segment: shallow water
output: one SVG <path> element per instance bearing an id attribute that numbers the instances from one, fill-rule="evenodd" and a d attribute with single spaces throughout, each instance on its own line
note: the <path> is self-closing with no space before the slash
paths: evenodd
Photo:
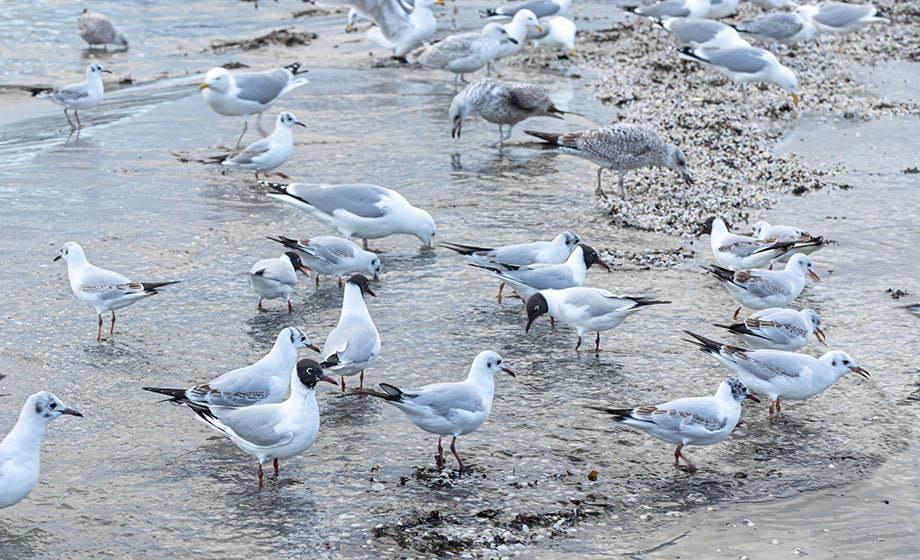
<path id="1" fill-rule="evenodd" d="M 873 529 L 899 535 L 886 556 L 902 555 L 915 532 L 897 533 L 899 518 L 917 513 L 915 480 L 891 475 L 916 458 L 917 322 L 884 293 L 886 288 L 917 290 L 916 176 L 901 172 L 916 163 L 911 142 L 917 120 L 830 123 L 802 114 L 799 127 L 776 152 L 845 165 L 848 172 L 832 181 L 849 187 L 786 200 L 762 217 L 773 222 L 798 224 L 841 243 L 813 255 L 823 282 L 810 284 L 799 302 L 820 312 L 831 347 L 847 350 L 873 377 L 847 376 L 819 397 L 786 406 L 782 421 L 770 427 L 765 407 L 746 406 L 742 422 L 727 443 L 686 451 L 701 469 L 692 477 L 671 467 L 672 447 L 586 411 L 581 404 L 630 404 L 712 392 L 727 372 L 682 341 L 682 327 L 716 336 L 710 323 L 728 321 L 735 305 L 722 288 L 698 272 L 709 251 L 706 237 L 694 243 L 701 256 L 678 269 L 650 270 L 616 262 L 612 273 L 591 269 L 586 284 L 674 301 L 643 312 L 601 337 L 601 352 L 574 352 L 575 333 L 541 319 L 526 336 L 520 300 L 495 301 L 497 282 L 448 251 L 419 249 L 417 240 L 404 236 L 370 242 L 380 254 L 384 272 L 368 305 L 383 340 L 383 351 L 365 381 L 409 386 L 464 377 L 476 352 L 496 349 L 519 376 L 497 378 L 493 415 L 481 430 L 458 441 L 458 451 L 475 469 L 459 480 L 431 472 L 436 441 L 383 403 L 323 386 L 317 392 L 322 422 L 319 440 L 307 453 L 281 462 L 281 477 L 257 491 L 255 460 L 193 420 L 190 414 L 138 389 L 142 385 L 185 386 L 260 358 L 283 326 L 301 326 L 318 345 L 337 321 L 341 295 L 333 281 L 304 281 L 296 288 L 294 314 L 275 300 L 260 314 L 244 277 L 253 261 L 282 253 L 266 235 L 310 236 L 331 233 L 299 210 L 268 198 L 249 174 L 180 161 L 226 151 L 241 130 L 239 120 L 211 114 L 195 90 L 198 75 L 212 65 L 238 59 L 258 68 L 303 59 L 312 81 L 277 104 L 309 125 L 295 131 L 295 156 L 280 170 L 303 182 L 374 182 L 396 189 L 435 217 L 441 240 L 495 245 L 553 236 L 570 228 L 595 248 L 675 248 L 682 241 L 610 227 L 593 206 L 594 165 L 522 146 L 520 131 L 503 151 L 486 148 L 498 131 L 478 118 L 466 122 L 461 140 L 450 139 L 446 110 L 452 92 L 448 75 L 393 66 L 359 36 L 342 34 L 343 13 L 297 19 L 293 25 L 321 35 L 311 47 L 211 54 L 207 46 L 229 28 L 245 38 L 291 23 L 289 4 L 159 3 L 96 5 L 114 16 L 134 43 L 129 52 L 87 55 L 74 30 L 80 2 L 6 6 L 4 34 L 39 45 L 23 55 L 4 49 L 3 85 L 75 82 L 89 55 L 142 84 L 110 91 L 103 105 L 82 115 L 89 127 L 69 138 L 59 107 L 6 92 L 0 112 L 0 249 L 7 256 L 0 287 L 8 296 L 3 317 L 0 426 L 11 426 L 26 395 L 48 388 L 87 417 L 55 421 L 44 442 L 42 479 L 28 500 L 1 513 L 0 558 L 162 558 L 197 551 L 213 558 L 292 557 L 372 558 L 468 548 L 488 530 L 529 556 L 637 554 L 649 557 L 714 554 L 726 524 L 750 518 L 758 529 L 786 508 L 840 536 L 863 511 L 873 513 Z M 69 292 L 64 265 L 50 261 L 68 239 L 82 243 L 90 261 L 150 281 L 181 279 L 158 296 L 119 312 L 114 337 L 95 343 L 95 316 Z M 547 86 L 556 101 L 586 117 L 529 122 L 534 129 L 581 128 L 614 114 L 586 94 L 580 79 L 513 68 L 506 75 Z M 877 495 L 882 492 L 896 509 L 849 507 L 840 520 L 820 505 L 826 495 Z M 858 556 L 874 537 L 852 530 L 834 552 Z M 821 558 L 824 538 L 784 521 L 777 530 L 793 531 Z M 748 550 L 770 539 L 744 524 L 732 545 Z M 608 15 L 593 24 L 610 25 L 611 7 L 585 8 Z"/>

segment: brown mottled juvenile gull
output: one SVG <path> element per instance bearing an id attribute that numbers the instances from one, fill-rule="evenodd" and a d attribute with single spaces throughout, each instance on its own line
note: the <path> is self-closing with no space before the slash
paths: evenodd
<path id="1" fill-rule="evenodd" d="M 605 196 L 601 187 L 601 173 L 604 168 L 619 171 L 619 184 L 621 196 L 625 197 L 623 175 L 625 171 L 650 166 L 666 167 L 675 170 L 689 185 L 694 181 L 686 168 L 686 158 L 678 146 L 663 142 L 655 131 L 647 127 L 635 125 L 621 124 L 581 132 L 563 133 L 549 133 L 524 130 L 526 134 L 534 136 L 559 147 L 561 151 L 582 157 L 599 165 L 596 195 Z"/>
<path id="2" fill-rule="evenodd" d="M 471 111 L 478 113 L 486 120 L 499 125 L 500 138 L 492 147 L 498 146 L 511 137 L 514 125 L 530 117 L 547 116 L 558 118 L 563 112 L 556 108 L 544 89 L 534 85 L 518 82 L 501 81 L 486 77 L 476 80 L 455 96 L 449 108 L 449 113 L 452 125 L 452 137 L 460 138 L 462 123 Z M 503 132 L 503 125 L 509 125 L 508 133 Z"/>
<path id="3" fill-rule="evenodd" d="M 85 9 L 78 18 L 79 35 L 92 47 L 97 44 L 103 44 L 104 49 L 107 49 L 107 44 L 119 45 L 123 49 L 127 49 L 129 45 L 126 36 L 113 25 L 106 15 Z"/>
<path id="4" fill-rule="evenodd" d="M 407 57 L 408 62 L 416 62 L 426 67 L 449 71 L 456 74 L 454 82 L 456 87 L 458 80 L 465 80 L 462 75 L 478 70 L 495 58 L 504 43 L 511 42 L 516 42 L 502 25 L 491 21 L 479 32 L 475 32 L 451 35 L 436 43 L 418 48 Z"/>

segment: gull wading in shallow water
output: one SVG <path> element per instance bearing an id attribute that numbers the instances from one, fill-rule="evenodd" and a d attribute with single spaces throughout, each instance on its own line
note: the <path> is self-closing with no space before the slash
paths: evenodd
<path id="1" fill-rule="evenodd" d="M 85 8 L 78 18 L 78 27 L 80 36 L 87 42 L 90 48 L 98 44 L 102 44 L 105 50 L 108 44 L 112 44 L 117 45 L 123 49 L 127 49 L 129 45 L 126 36 L 113 25 L 107 16 L 100 13 L 91 11 Z"/>
<path id="2" fill-rule="evenodd" d="M 324 375 L 321 366 L 313 360 L 303 359 L 297 363 L 296 371 L 291 377 L 289 398 L 281 403 L 258 404 L 241 408 L 205 405 L 193 402 L 185 403 L 198 415 L 198 419 L 228 438 L 242 450 L 256 457 L 259 462 L 258 476 L 260 489 L 263 483 L 263 464 L 272 458 L 276 477 L 278 473 L 278 459 L 292 457 L 309 449 L 318 437 L 319 414 L 315 396 L 315 387 L 320 380 L 335 384 L 334 380 Z"/>
<path id="3" fill-rule="evenodd" d="M 685 330 L 685 332 L 697 340 L 690 342 L 699 346 L 701 351 L 713 357 L 734 373 L 755 393 L 768 396 L 771 401 L 769 412 L 772 423 L 775 412 L 780 412 L 780 398 L 804 400 L 826 390 L 845 374 L 855 372 L 868 380 L 870 373 L 860 367 L 846 354 L 840 351 L 829 351 L 819 358 L 778 350 L 760 349 L 752 350 L 726 345 Z"/>
<path id="4" fill-rule="evenodd" d="M 29 88 L 32 96 L 49 100 L 63 107 L 68 123 L 72 129 L 82 128 L 78 114 L 78 110 L 88 109 L 96 106 L 103 100 L 104 88 L 101 73 L 112 73 L 98 64 L 94 63 L 88 66 L 86 70 L 86 78 L 83 82 L 53 89 L 39 88 Z M 73 124 L 68 114 L 69 109 L 73 110 L 77 125 Z"/>
<path id="5" fill-rule="evenodd" d="M 657 405 L 644 405 L 629 409 L 625 408 L 618 409 L 593 406 L 586 407 L 613 415 L 614 420 L 642 430 L 654 437 L 677 446 L 674 454 L 675 466 L 679 466 L 679 459 L 683 458 L 687 465 L 688 472 L 695 472 L 696 468 L 682 452 L 684 445 L 711 445 L 724 440 L 732 431 L 739 421 L 741 412 L 741 401 L 749 399 L 759 402 L 757 397 L 749 393 L 744 383 L 733 377 L 722 381 L 714 396 L 682 398 Z"/>
<path id="6" fill-rule="evenodd" d="M 798 350 L 810 342 L 814 334 L 820 342 L 826 346 L 824 334 L 820 328 L 821 320 L 818 314 L 809 308 L 801 311 L 778 308 L 770 308 L 754 313 L 743 322 L 730 325 L 714 325 L 728 330 L 744 338 L 748 345 L 754 348 L 772 349 L 793 352 Z"/>
<path id="7" fill-rule="evenodd" d="M 289 251 L 277 258 L 259 260 L 251 268 L 248 280 L 255 293 L 260 297 L 257 308 L 262 309 L 262 299 L 272 299 L 285 298 L 290 312 L 293 308 L 290 299 L 290 295 L 297 281 L 297 269 L 308 276 L 308 270 L 303 265 L 298 254 L 294 251 Z"/>
<path id="8" fill-rule="evenodd" d="M 526 243 L 514 244 L 492 248 L 480 247 L 444 242 L 438 245 L 469 257 L 475 264 L 488 265 L 497 265 L 511 269 L 536 264 L 559 264 L 565 262 L 580 243 L 580 238 L 575 234 L 567 231 L 559 234 L 551 241 L 539 241 Z"/>
<path id="9" fill-rule="evenodd" d="M 26 497 L 36 485 L 40 469 L 40 447 L 44 433 L 50 421 L 62 415 L 83 416 L 80 412 L 66 407 L 55 395 L 46 391 L 41 391 L 30 396 L 26 401 L 14 426 L 0 443 L 0 509 L 14 505 Z"/>
<path id="10" fill-rule="evenodd" d="M 238 407 L 281 402 L 291 382 L 291 376 L 296 366 L 297 358 L 297 349 L 306 347 L 316 352 L 320 351 L 301 330 L 293 327 L 287 327 L 280 332 L 270 352 L 255 363 L 223 374 L 207 383 L 199 384 L 187 389 L 143 387 L 144 390 L 171 396 L 168 401 L 178 405 L 190 403 L 219 406 Z"/>
<path id="11" fill-rule="evenodd" d="M 780 225 L 771 225 L 765 221 L 759 221 L 752 226 L 754 238 L 775 243 L 791 243 L 795 244 L 786 252 L 777 258 L 777 262 L 787 261 L 795 254 L 802 254 L 807 255 L 817 250 L 838 242 L 831 240 L 825 240 L 823 236 L 813 236 L 800 228 L 794 226 Z"/>
<path id="12" fill-rule="evenodd" d="M 345 283 L 341 313 L 337 326 L 328 334 L 321 352 L 323 366 L 333 373 L 341 376 L 341 389 L 345 390 L 344 376 L 360 374 L 359 391 L 363 390 L 364 369 L 370 366 L 380 352 L 381 342 L 378 332 L 363 300 L 363 294 L 376 295 L 369 287 L 367 278 L 357 273 Z"/>
<path id="13" fill-rule="evenodd" d="M 111 312 L 111 322 L 110 335 L 114 333 L 115 315 L 114 311 L 135 303 L 141 299 L 157 294 L 157 288 L 177 283 L 179 281 L 157 282 L 136 282 L 118 273 L 97 267 L 88 262 L 80 245 L 74 242 L 67 242 L 61 247 L 60 254 L 52 260 L 56 261 L 63 258 L 67 265 L 69 281 L 73 292 L 78 298 L 95 309 L 98 315 L 98 325 L 97 342 L 101 340 L 103 313 Z"/>
<path id="14" fill-rule="evenodd" d="M 455 88 L 460 80 L 465 82 L 464 74 L 473 72 L 485 66 L 494 59 L 506 42 L 516 43 L 516 39 L 510 36 L 504 26 L 490 21 L 481 31 L 451 35 L 433 44 L 421 47 L 411 52 L 407 58 L 410 63 L 417 63 L 428 68 L 444 70 L 455 74 L 454 84 Z"/>
<path id="15" fill-rule="evenodd" d="M 663 142 L 655 131 L 647 127 L 635 125 L 615 125 L 587 131 L 567 133 L 550 133 L 524 130 L 525 133 L 543 140 L 552 146 L 558 146 L 559 150 L 588 160 L 598 165 L 596 195 L 605 196 L 601 186 L 601 173 L 603 169 L 617 170 L 619 174 L 619 184 L 621 196 L 625 198 L 623 178 L 625 172 L 634 169 L 651 166 L 667 167 L 678 172 L 687 184 L 692 184 L 693 180 L 687 169 L 686 158 L 678 146 Z"/>
<path id="16" fill-rule="evenodd" d="M 435 223 L 427 212 L 411 205 L 404 197 L 394 190 L 371 184 L 346 184 L 338 185 L 295 183 L 286 185 L 275 183 L 259 182 L 264 186 L 274 191 L 268 195 L 305 211 L 318 221 L 336 230 L 345 238 L 354 237 L 362 238 L 367 249 L 367 239 L 376 239 L 395 234 L 413 234 L 426 246 L 431 247 L 436 233 Z"/>
<path id="17" fill-rule="evenodd" d="M 783 270 L 753 269 L 734 271 L 714 265 L 704 268 L 719 280 L 732 296 L 745 307 L 757 310 L 761 310 L 773 307 L 784 307 L 797 298 L 804 288 L 806 274 L 815 280 L 819 279 L 813 268 L 811 260 L 806 255 L 794 255 Z M 741 310 L 740 306 L 735 313 L 735 318 Z"/>
<path id="18" fill-rule="evenodd" d="M 502 370 L 512 376 L 516 375 L 503 364 L 502 358 L 496 352 L 484 351 L 476 356 L 466 379 L 462 382 L 430 384 L 418 389 L 401 389 L 385 383 L 379 384 L 385 393 L 366 391 L 371 395 L 381 398 L 404 412 L 409 420 L 424 431 L 439 435 L 438 452 L 435 458 L 439 468 L 445 464 L 441 442 L 442 437 L 452 436 L 450 449 L 457 461 L 460 472 L 465 468 L 455 448 L 456 437 L 473 432 L 483 425 L 490 413 L 494 394 L 494 374 Z"/>
<path id="19" fill-rule="evenodd" d="M 219 161 L 222 165 L 237 167 L 244 169 L 255 170 L 255 179 L 259 181 L 259 172 L 265 172 L 270 171 L 284 164 L 290 158 L 293 148 L 293 142 L 292 127 L 296 125 L 306 127 L 291 112 L 283 112 L 277 116 L 275 128 L 271 135 L 249 145 L 241 151 L 234 154 L 217 156 L 210 159 L 215 163 Z M 288 180 L 288 175 L 280 173 L 266 173 L 265 177 L 280 177 Z"/>
<path id="20" fill-rule="evenodd" d="M 316 274 L 315 284 L 319 286 L 319 278 L 322 273 L 338 279 L 339 287 L 342 285 L 341 278 L 348 274 L 361 273 L 371 276 L 378 281 L 381 270 L 381 264 L 378 256 L 371 252 L 363 250 L 359 246 L 347 239 L 329 236 L 316 236 L 312 238 L 295 240 L 282 236 L 276 238 L 267 238 L 282 244 L 298 253 L 305 266 Z"/>
<path id="21" fill-rule="evenodd" d="M 711 247 L 714 258 L 719 265 L 730 270 L 739 270 L 764 267 L 794 247 L 794 242 L 779 242 L 757 239 L 751 236 L 735 234 L 730 232 L 721 218 L 717 217 L 710 217 L 704 224 L 696 238 L 709 233 L 711 240 Z"/>
<path id="22" fill-rule="evenodd" d="M 531 296 L 526 302 L 527 320 L 525 332 L 528 332 L 535 319 L 542 315 L 547 314 L 576 329 L 578 334 L 575 350 L 579 349 L 585 332 L 597 331 L 595 351 L 599 351 L 600 332 L 612 329 L 621 324 L 629 315 L 650 305 L 672 303 L 645 297 L 619 296 L 603 289 L 586 287 L 573 287 L 559 290 L 552 289 L 542 290 Z"/>
<path id="23" fill-rule="evenodd" d="M 376 24 L 367 31 L 367 38 L 385 48 L 393 50 L 393 55 L 398 58 L 404 56 L 430 38 L 435 33 L 436 21 L 431 9 L 433 5 L 444 5 L 443 0 L 418 0 L 406 3 L 400 0 L 333 0 L 332 4 L 342 4 L 350 6 L 355 13 Z M 349 16 L 349 26 L 353 27 L 354 23 L 350 11 Z M 347 26 L 346 31 L 350 30 Z"/>
<path id="24" fill-rule="evenodd" d="M 226 116 L 242 116 L 244 120 L 244 127 L 236 144 L 238 148 L 248 127 L 248 118 L 253 114 L 257 114 L 257 126 L 262 133 L 261 120 L 262 112 L 268 109 L 281 97 L 293 90 L 308 83 L 308 78 L 296 76 L 305 71 L 300 71 L 301 63 L 296 62 L 283 68 L 276 68 L 259 72 L 233 72 L 221 67 L 212 68 L 206 74 L 203 81 L 198 88 L 209 107 L 218 114 Z"/>

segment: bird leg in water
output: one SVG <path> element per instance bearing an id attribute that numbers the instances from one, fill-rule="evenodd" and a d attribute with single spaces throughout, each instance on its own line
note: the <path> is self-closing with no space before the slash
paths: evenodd
<path id="1" fill-rule="evenodd" d="M 362 369 L 360 373 L 359 390 L 359 392 L 363 391 L 363 386 L 364 370 Z"/>
<path id="2" fill-rule="evenodd" d="M 599 344 L 600 338 L 599 331 L 596 336 L 596 353 L 599 353 Z"/>
<path id="3" fill-rule="evenodd" d="M 259 465 L 258 471 L 259 489 L 261 490 L 263 486 L 263 471 L 261 463 Z"/>
<path id="4" fill-rule="evenodd" d="M 278 458 L 274 458 L 273 464 L 274 468 L 274 472 L 276 477 L 279 475 L 279 467 Z"/>
<path id="5" fill-rule="evenodd" d="M 340 376 L 341 382 L 341 387 L 343 394 L 345 391 L 345 385 L 344 376 Z"/>
<path id="6" fill-rule="evenodd" d="M 736 320 L 743 306 L 739 306 L 733 316 L 733 320 Z"/>
<path id="7" fill-rule="evenodd" d="M 100 313 L 98 316 L 98 325 L 97 342 L 101 342 L 101 331 L 103 323 L 103 320 Z"/>
<path id="8" fill-rule="evenodd" d="M 464 467 L 457 452 L 455 448 L 456 437 L 454 436 L 450 445 L 450 449 L 457 460 L 459 467 L 459 471 L 463 472 Z"/>
<path id="9" fill-rule="evenodd" d="M 110 330 L 110 335 L 113 335 L 114 331 L 115 320 L 116 320 L 114 311 L 112 311 L 111 325 Z"/>
<path id="10" fill-rule="evenodd" d="M 500 304 L 502 300 L 502 293 L 504 286 L 505 288 L 505 284 L 503 281 L 500 285 L 498 294 L 497 299 L 498 303 Z"/>
<path id="11" fill-rule="evenodd" d="M 437 466 L 442 467 L 445 463 L 443 456 L 443 452 L 441 440 L 441 437 L 439 437 L 438 444 L 438 453 L 435 457 Z"/>

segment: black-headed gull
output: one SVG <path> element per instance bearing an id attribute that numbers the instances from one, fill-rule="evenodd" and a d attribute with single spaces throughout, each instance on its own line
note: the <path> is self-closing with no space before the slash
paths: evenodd
<path id="1" fill-rule="evenodd" d="M 705 268 L 718 279 L 734 298 L 740 302 L 742 306 L 757 310 L 761 310 L 773 307 L 784 307 L 797 298 L 804 288 L 806 274 L 815 280 L 819 279 L 813 268 L 811 260 L 805 255 L 797 254 L 792 257 L 783 270 L 753 269 L 734 271 L 714 265 Z M 735 313 L 735 318 L 741 310 L 740 306 Z"/>
<path id="2" fill-rule="evenodd" d="M 631 314 L 650 305 L 672 303 L 645 297 L 620 296 L 603 289 L 587 287 L 572 287 L 560 290 L 552 289 L 542 290 L 531 296 L 526 302 L 527 322 L 524 332 L 528 332 L 535 319 L 542 315 L 547 314 L 576 329 L 578 334 L 575 350 L 579 349 L 584 333 L 596 331 L 596 351 L 599 351 L 600 332 L 612 329 L 618 326 Z"/>
<path id="3" fill-rule="evenodd" d="M 261 113 L 268 109 L 282 96 L 295 89 L 308 83 L 308 78 L 296 76 L 307 71 L 300 71 L 301 63 L 296 62 L 283 68 L 275 68 L 259 72 L 233 72 L 221 67 L 212 68 L 206 74 L 203 81 L 198 88 L 208 106 L 218 114 L 226 116 L 242 116 L 244 120 L 243 130 L 236 144 L 239 145 L 248 127 L 248 118 L 253 114 L 257 114 L 257 126 L 261 132 Z"/>
<path id="4" fill-rule="evenodd" d="M 29 88 L 33 96 L 49 100 L 63 107 L 68 123 L 72 129 L 83 128 L 78 115 L 78 110 L 88 109 L 96 106 L 102 101 L 104 92 L 102 73 L 111 73 L 96 62 L 86 67 L 86 78 L 83 82 L 58 88 Z M 73 124 L 68 114 L 69 109 L 74 110 L 74 114 L 77 124 Z"/>
<path id="5" fill-rule="evenodd" d="M 684 331 L 697 341 L 687 340 L 700 347 L 701 351 L 713 357 L 738 376 L 754 393 L 767 395 L 771 401 L 769 412 L 771 423 L 775 412 L 780 412 L 780 398 L 804 400 L 827 389 L 846 373 L 854 372 L 868 379 L 870 374 L 858 365 L 843 351 L 829 351 L 819 358 L 780 350 L 760 349 L 751 350 L 720 343 L 689 331 Z"/>
<path id="6" fill-rule="evenodd" d="M 456 437 L 470 433 L 482 426 L 490 414 L 494 393 L 494 374 L 503 371 L 514 377 L 514 372 L 504 366 L 501 356 L 492 351 L 482 351 L 476 357 L 464 382 L 446 382 L 427 385 L 417 389 L 401 389 L 385 383 L 379 384 L 386 393 L 366 392 L 382 399 L 403 411 L 412 423 L 425 431 L 439 435 L 437 464 L 440 468 L 445 463 L 441 442 L 441 437 L 452 436 L 450 449 L 457 460 L 460 472 L 465 469 L 455 448 Z"/>
<path id="7" fill-rule="evenodd" d="M 179 405 L 191 402 L 206 405 L 239 407 L 260 404 L 281 402 L 290 384 L 290 379 L 297 362 L 297 349 L 306 347 L 320 353 L 320 348 L 311 343 L 304 331 L 293 327 L 287 327 L 280 332 L 270 352 L 253 364 L 227 372 L 206 383 L 199 384 L 187 389 L 143 387 L 145 390 L 170 396 L 169 401 Z"/>
<path id="8" fill-rule="evenodd" d="M 507 20 L 512 19 L 520 10 L 528 10 L 534 13 L 537 18 L 544 18 L 564 14 L 571 4 L 571 0 L 530 0 L 526 1 L 503 5 L 496 8 L 481 10 L 480 14 L 494 20 Z"/>
<path id="9" fill-rule="evenodd" d="M 507 266 L 483 265 L 471 263 L 471 266 L 487 270 L 504 283 L 510 285 L 525 302 L 538 291 L 549 289 L 561 289 L 583 285 L 587 269 L 594 264 L 598 264 L 609 271 L 609 266 L 601 260 L 597 252 L 592 248 L 581 243 L 562 264 L 535 264 L 518 268 Z M 501 289 L 498 298 L 501 302 Z"/>
<path id="10" fill-rule="evenodd" d="M 561 133 L 550 133 L 524 130 L 526 134 L 539 138 L 554 146 L 558 146 L 559 150 L 588 160 L 598 165 L 596 195 L 605 196 L 601 187 L 601 173 L 604 168 L 619 171 L 619 184 L 621 196 L 625 197 L 623 178 L 625 172 L 634 169 L 651 166 L 667 167 L 674 170 L 690 185 L 693 181 L 687 169 L 686 158 L 680 148 L 675 145 L 663 142 L 656 132 L 649 127 L 635 125 L 621 124 L 581 132 Z"/>
<path id="11" fill-rule="evenodd" d="M 322 365 L 332 373 L 341 376 L 341 388 L 345 390 L 344 376 L 360 374 L 359 391 L 363 389 L 364 369 L 370 365 L 380 352 L 381 342 L 378 332 L 363 300 L 363 294 L 375 295 L 369 286 L 367 278 L 357 273 L 345 283 L 341 313 L 337 326 L 328 335 L 321 350 Z"/>
<path id="12" fill-rule="evenodd" d="M 784 225 L 772 225 L 765 221 L 759 221 L 752 226 L 753 237 L 762 240 L 775 243 L 794 243 L 792 247 L 782 255 L 776 258 L 777 262 L 787 261 L 793 254 L 803 254 L 807 255 L 819 249 L 838 242 L 831 240 L 827 240 L 822 236 L 814 236 L 799 227 Z"/>
<path id="13" fill-rule="evenodd" d="M 451 35 L 438 42 L 414 50 L 407 57 L 408 61 L 430 68 L 448 71 L 455 74 L 454 84 L 456 88 L 458 81 L 465 81 L 464 74 L 473 72 L 485 66 L 495 58 L 504 43 L 516 42 L 502 25 L 491 21 L 480 31 Z"/>
<path id="14" fill-rule="evenodd" d="M 98 316 L 98 326 L 97 341 L 101 341 L 102 313 L 111 312 L 111 322 L 110 335 L 114 333 L 115 315 L 114 311 L 135 303 L 141 299 L 157 294 L 159 288 L 180 282 L 179 281 L 157 282 L 141 282 L 133 281 L 119 273 L 94 266 L 88 262 L 81 246 L 75 242 L 67 242 L 62 247 L 59 255 L 52 260 L 56 261 L 63 258 L 67 265 L 70 286 L 76 297 L 95 309 Z"/>
<path id="15" fill-rule="evenodd" d="M 724 221 L 718 217 L 709 217 L 696 237 L 706 234 L 710 235 L 711 247 L 714 258 L 719 265 L 730 270 L 739 270 L 764 267 L 794 247 L 794 242 L 781 242 L 757 239 L 748 235 L 735 234 L 729 231 Z"/>
<path id="16" fill-rule="evenodd" d="M 262 309 L 262 299 L 286 299 L 290 311 L 294 310 L 290 300 L 290 295 L 297 282 L 296 271 L 300 270 L 303 274 L 308 275 L 308 270 L 301 261 L 299 254 L 293 251 L 289 251 L 277 258 L 263 259 L 256 262 L 250 270 L 248 280 L 255 293 L 260 297 L 257 308 Z"/>
<path id="17" fill-rule="evenodd" d="M 818 35 L 815 27 L 809 20 L 794 12 L 777 12 L 762 15 L 758 17 L 736 23 L 734 27 L 737 31 L 757 37 L 767 42 L 788 44 L 796 42 L 813 40 Z"/>
<path id="18" fill-rule="evenodd" d="M 107 44 L 117 45 L 123 49 L 127 49 L 129 45 L 126 36 L 114 26 L 107 16 L 98 12 L 90 11 L 85 8 L 78 18 L 78 27 L 80 36 L 87 42 L 90 48 L 98 44 L 102 44 L 107 51 Z"/>
<path id="19" fill-rule="evenodd" d="M 483 265 L 494 265 L 507 266 L 513 268 L 537 264 L 559 264 L 565 262 L 581 241 L 577 235 L 565 230 L 550 241 L 539 241 L 501 246 L 492 248 L 471 246 L 447 242 L 438 243 L 439 245 L 469 257 L 473 262 Z"/>
<path id="20" fill-rule="evenodd" d="M 36 485 L 40 469 L 40 449 L 42 438 L 49 422 L 62 415 L 84 416 L 79 412 L 66 407 L 55 395 L 46 391 L 41 391 L 30 396 L 26 401 L 14 426 L 0 443 L 0 509 L 14 505 L 26 497 Z"/>
<path id="21" fill-rule="evenodd" d="M 789 68 L 780 63 L 778 59 L 769 51 L 754 47 L 739 47 L 718 49 L 710 48 L 696 48 L 687 46 L 677 47 L 678 52 L 688 58 L 707 63 L 739 84 L 743 95 L 743 102 L 748 104 L 747 83 L 752 82 L 767 82 L 772 83 L 791 93 L 794 103 L 798 104 L 799 98 L 797 92 L 797 79 L 795 73 Z"/>
<path id="22" fill-rule="evenodd" d="M 436 21 L 431 9 L 433 5 L 444 5 L 443 0 L 419 0 L 407 3 L 397 0 L 333 0 L 333 4 L 342 4 L 349 5 L 359 14 L 376 24 L 366 32 L 368 38 L 383 47 L 392 50 L 395 57 L 402 57 L 429 39 L 435 33 Z"/>
<path id="23" fill-rule="evenodd" d="M 824 334 L 820 328 L 821 320 L 818 314 L 813 310 L 809 309 L 797 310 L 777 308 L 770 308 L 754 313 L 743 322 L 730 325 L 715 325 L 741 336 L 751 347 L 789 351 L 794 352 L 805 346 L 811 339 L 813 335 L 826 346 Z"/>
<path id="24" fill-rule="evenodd" d="M 564 112 L 556 108 L 546 91 L 542 88 L 525 83 L 501 81 L 486 77 L 477 80 L 468 85 L 454 97 L 449 108 L 449 115 L 452 126 L 451 137 L 460 138 L 463 122 L 471 112 L 477 113 L 485 120 L 499 125 L 499 140 L 492 147 L 498 146 L 511 137 L 514 125 L 530 117 L 545 116 L 558 117 Z M 503 130 L 504 125 L 508 125 L 507 134 Z"/>
<path id="25" fill-rule="evenodd" d="M 736 426 L 741 414 L 741 402 L 747 398 L 759 402 L 758 398 L 750 393 L 743 382 L 733 377 L 721 382 L 714 396 L 682 398 L 656 405 L 644 405 L 629 409 L 624 408 L 618 409 L 591 406 L 587 407 L 614 415 L 614 420 L 642 430 L 652 436 L 678 446 L 674 452 L 675 466 L 679 466 L 679 459 L 683 458 L 687 465 L 688 472 L 695 472 L 696 468 L 682 452 L 684 445 L 711 445 L 724 440 Z"/>
<path id="26" fill-rule="evenodd" d="M 319 278 L 322 273 L 338 279 L 339 288 L 342 284 L 341 278 L 348 274 L 361 273 L 369 275 L 378 281 L 381 270 L 380 258 L 375 254 L 362 249 L 350 240 L 344 238 L 328 236 L 318 236 L 308 239 L 294 239 L 281 236 L 277 238 L 268 238 L 286 246 L 299 254 L 304 265 L 316 274 L 315 284 L 319 286 Z"/>
<path id="27" fill-rule="evenodd" d="M 667 17 L 662 19 L 654 18 L 655 22 L 672 34 L 680 45 L 687 45 L 695 47 L 728 48 L 739 46 L 751 46 L 748 42 L 741 38 L 737 31 L 730 25 L 713 20 L 704 18 Z"/>
<path id="28" fill-rule="evenodd" d="M 324 375 L 320 364 L 310 359 L 302 359 L 297 363 L 296 372 L 291 376 L 290 395 L 287 400 L 279 403 L 258 404 L 245 407 L 210 406 L 192 402 L 186 403 L 197 414 L 199 419 L 216 431 L 227 437 L 242 450 L 256 457 L 259 462 L 259 489 L 263 482 L 263 464 L 272 458 L 276 477 L 278 473 L 278 459 L 292 457 L 309 449 L 317 438 L 319 425 L 319 413 L 315 397 L 315 387 L 320 380 L 335 384 L 333 379 Z"/>
<path id="29" fill-rule="evenodd" d="M 267 172 L 281 166 L 290 158 L 293 148 L 293 142 L 292 127 L 296 125 L 305 127 L 306 125 L 298 121 L 296 116 L 289 112 L 283 112 L 278 115 L 273 133 L 268 136 L 249 145 L 238 153 L 216 156 L 209 159 L 215 162 L 219 162 L 223 165 L 245 169 L 255 170 L 255 179 L 259 181 L 259 172 Z M 265 178 L 272 177 L 290 178 L 284 173 L 265 173 Z"/>
<path id="30" fill-rule="evenodd" d="M 397 234 L 413 234 L 426 246 L 431 247 L 436 233 L 435 223 L 427 212 L 412 205 L 400 194 L 392 189 L 370 184 L 343 184 L 337 185 L 300 183 L 284 184 L 260 182 L 260 184 L 273 190 L 268 196 L 290 204 L 305 211 L 316 220 L 336 230 L 346 238 L 354 236 L 363 239 L 366 248 L 368 239 L 375 239 Z"/>

